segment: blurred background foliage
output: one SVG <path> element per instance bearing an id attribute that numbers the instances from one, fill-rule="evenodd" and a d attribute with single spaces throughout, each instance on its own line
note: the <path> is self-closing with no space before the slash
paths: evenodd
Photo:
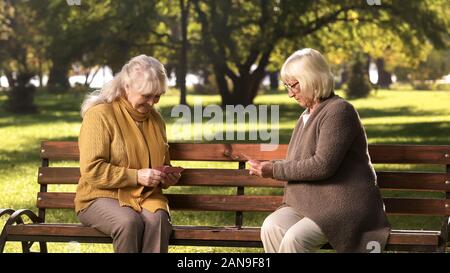
<path id="1" fill-rule="evenodd" d="M 167 0 L 103 1 L 81 0 L 81 5 L 70 5 L 64 0 L 0 0 L 0 74 L 6 79 L 9 92 L 7 109 L 15 113 L 36 112 L 33 98 L 37 88 L 29 83 L 31 79 L 36 79 L 39 87 L 44 87 L 54 93 L 64 93 L 70 88 L 69 77 L 73 75 L 86 75 L 86 80 L 81 86 L 89 87 L 89 76 L 107 66 L 116 74 L 127 60 L 138 54 L 152 55 L 164 63 L 170 75 L 174 75 L 176 86 L 180 91 L 180 103 L 185 105 L 187 96 L 186 75 L 191 74 L 196 75 L 200 81 L 191 89 L 200 93 L 220 94 L 222 105 L 251 104 L 261 89 L 261 82 L 267 77 L 270 81 L 270 89 L 279 89 L 278 72 L 283 61 L 296 50 L 305 47 L 316 48 L 325 54 L 332 66 L 335 74 L 337 87 L 342 88 L 352 97 L 363 97 L 368 95 L 371 89 L 390 88 L 393 79 L 411 84 L 414 89 L 449 88 L 445 86 L 439 86 L 437 80 L 449 73 L 449 2 L 445 0 L 383 0 L 381 6 L 369 5 L 367 1 L 341 0 L 233 0 L 213 1 L 191 0 Z M 369 68 L 373 64 L 378 79 L 369 82 Z"/>

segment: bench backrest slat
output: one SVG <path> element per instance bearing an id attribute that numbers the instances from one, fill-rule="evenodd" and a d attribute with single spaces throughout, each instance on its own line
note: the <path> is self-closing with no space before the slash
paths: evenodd
<path id="1" fill-rule="evenodd" d="M 254 195 L 262 193 L 244 190 L 246 187 L 283 188 L 286 182 L 273 179 L 265 179 L 255 176 L 249 176 L 248 170 L 243 169 L 245 159 L 239 156 L 243 153 L 253 158 L 261 160 L 278 159 L 284 158 L 287 150 L 287 145 L 283 144 L 273 151 L 260 151 L 260 144 L 214 144 L 170 143 L 171 159 L 183 161 L 209 161 L 240 162 L 238 169 L 224 169 L 207 168 L 209 169 L 187 168 L 177 186 L 207 186 L 232 187 L 237 190 L 236 195 L 186 194 L 167 194 L 172 210 L 210 211 L 236 211 L 236 217 L 242 217 L 242 212 L 252 211 L 261 212 L 270 212 L 280 206 L 282 201 L 282 196 Z M 442 192 L 446 195 L 446 199 L 435 199 L 436 195 L 427 199 L 409 198 L 384 198 L 387 213 L 402 215 L 429 215 L 450 216 L 450 145 L 369 145 L 369 152 L 373 163 L 398 164 L 423 164 L 440 165 L 445 167 L 443 172 L 393 171 L 377 171 L 378 185 L 381 189 L 392 190 L 417 191 L 435 191 Z M 74 209 L 74 192 L 47 192 L 47 185 L 62 184 L 77 184 L 80 177 L 79 167 L 39 167 L 38 180 L 42 190 L 38 194 L 37 207 L 43 212 L 47 209 Z M 44 162 L 58 160 L 79 160 L 78 142 L 62 142 L 46 141 L 41 143 L 41 157 Z M 280 191 L 269 191 L 269 194 L 278 194 Z"/>
<path id="2" fill-rule="evenodd" d="M 272 179 L 267 179 L 248 175 L 248 170 L 228 169 L 186 169 L 180 181 L 176 186 L 223 186 L 236 187 L 240 186 L 249 187 L 284 187 L 285 182 Z M 421 172 L 394 172 L 380 171 L 376 173 L 379 187 L 383 189 L 415 190 L 442 191 L 450 192 L 450 173 L 445 173 L 429 172 L 425 173 Z M 39 167 L 38 183 L 43 184 L 77 184 L 80 177 L 80 170 L 76 167 Z"/>
<path id="3" fill-rule="evenodd" d="M 171 160 L 210 161 L 244 161 L 244 158 L 234 158 L 242 153 L 259 160 L 263 160 L 280 159 L 284 158 L 287 150 L 287 144 L 280 144 L 276 150 L 272 151 L 260 151 L 260 144 L 203 144 L 181 143 L 170 143 Z M 392 163 L 429 164 L 435 164 L 450 165 L 450 145 L 369 145 L 369 152 L 373 163 Z M 43 141 L 41 147 L 41 158 L 65 160 L 79 160 L 78 142 L 59 142 Z"/>
<path id="4" fill-rule="evenodd" d="M 282 196 L 232 195 L 179 194 L 166 194 L 173 210 L 206 211 L 236 211 L 259 212 L 270 212 L 274 210 L 282 204 Z M 383 198 L 387 214 L 424 215 L 430 215 L 441 216 L 450 215 L 450 201 L 438 199 L 398 198 Z M 58 193 L 53 192 L 49 193 L 38 193 L 38 208 L 59 208 L 74 209 L 74 201 L 75 193 Z"/>
<path id="5" fill-rule="evenodd" d="M 43 159 L 56 160 L 79 160 L 79 153 L 78 142 L 70 141 L 41 141 L 40 157 Z"/>
<path id="6" fill-rule="evenodd" d="M 399 163 L 422 164 L 435 164 L 450 165 L 450 145 L 384 145 L 376 144 L 374 145 L 369 145 L 369 153 L 373 163 Z"/>
<path id="7" fill-rule="evenodd" d="M 177 185 L 178 186 L 239 186 L 262 187 L 284 187 L 285 182 L 273 179 L 267 179 L 255 176 L 248 176 L 248 170 L 230 169 L 184 169 L 182 177 Z M 38 183 L 43 184 L 77 184 L 80 177 L 80 172 L 79 168 L 73 167 L 39 167 Z"/>

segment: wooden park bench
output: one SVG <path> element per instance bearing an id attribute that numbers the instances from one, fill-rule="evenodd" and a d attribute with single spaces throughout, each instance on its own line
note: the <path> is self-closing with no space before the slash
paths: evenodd
<path id="1" fill-rule="evenodd" d="M 226 226 L 216 222 L 214 226 L 175 226 L 170 243 L 176 245 L 251 247 L 261 247 L 260 234 L 260 227 L 248 227 L 243 225 L 244 214 L 248 212 L 272 212 L 282 203 L 282 196 L 259 195 L 246 193 L 246 188 L 282 188 L 286 182 L 250 176 L 245 168 L 245 160 L 238 157 L 241 152 L 259 160 L 280 159 L 284 158 L 288 145 L 279 145 L 277 150 L 270 152 L 261 152 L 259 144 L 188 144 L 172 143 L 170 147 L 171 159 L 179 161 L 217 161 L 236 162 L 236 169 L 197 168 L 184 170 L 181 181 L 174 187 L 181 187 L 177 194 L 167 194 L 172 210 L 201 211 L 217 211 L 234 212 L 234 226 Z M 377 171 L 378 184 L 381 189 L 420 192 L 424 191 L 439 192 L 443 198 L 429 197 L 422 198 L 400 197 L 384 198 L 387 213 L 395 215 L 438 216 L 442 223 L 441 228 L 434 230 L 392 230 L 388 240 L 387 250 L 427 252 L 445 252 L 448 236 L 448 221 L 450 213 L 450 146 L 432 145 L 370 145 L 369 150 L 373 163 L 393 164 L 400 167 L 395 171 Z M 61 192 L 49 192 L 47 186 L 57 184 L 77 184 L 80 174 L 78 167 L 53 167 L 49 164 L 59 160 L 79 160 L 79 153 L 77 142 L 53 142 L 42 142 L 40 153 L 42 164 L 38 171 L 38 182 L 41 188 L 37 194 L 37 215 L 30 210 L 22 209 L 15 211 L 11 209 L 1 209 L 0 215 L 10 215 L 0 236 L 0 253 L 8 240 L 22 242 L 23 252 L 29 252 L 33 242 L 39 242 L 41 252 L 47 252 L 46 242 L 112 243 L 112 238 L 92 228 L 77 224 L 46 222 L 46 211 L 52 209 L 73 209 L 75 193 Z M 237 190 L 233 194 L 182 194 L 185 186 L 214 187 L 231 187 Z M 398 171 L 403 165 L 396 164 L 422 164 L 441 165 L 441 171 L 426 172 Z M 25 223 L 25 216 L 30 219 L 32 223 Z"/>

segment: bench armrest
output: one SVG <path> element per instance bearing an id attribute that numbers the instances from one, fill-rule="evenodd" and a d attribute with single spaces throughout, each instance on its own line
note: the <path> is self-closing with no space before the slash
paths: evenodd
<path id="1" fill-rule="evenodd" d="M 10 216 L 16 211 L 10 208 L 3 208 L 1 209 L 0 210 L 0 217 L 2 217 L 4 215 L 10 215 Z"/>
<path id="2" fill-rule="evenodd" d="M 28 217 L 33 223 L 38 223 L 42 222 L 40 218 L 32 211 L 28 209 L 20 209 L 15 211 L 11 209 L 0 209 L 0 216 L 3 215 L 9 214 L 10 216 L 6 222 L 0 234 L 0 253 L 3 253 L 7 237 L 7 231 L 8 227 L 14 224 L 24 224 L 23 217 L 24 215 Z M 27 243 L 22 241 L 23 249 L 29 251 L 29 249 L 34 242 Z M 41 245 L 41 250 L 43 249 Z M 46 247 L 45 250 L 46 253 Z"/>

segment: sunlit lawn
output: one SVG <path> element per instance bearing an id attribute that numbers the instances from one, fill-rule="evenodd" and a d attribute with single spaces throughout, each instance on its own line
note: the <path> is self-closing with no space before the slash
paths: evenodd
<path id="1" fill-rule="evenodd" d="M 18 116 L 11 116 L 1 108 L 0 113 L 0 208 L 28 208 L 35 211 L 36 194 L 39 189 L 36 179 L 39 165 L 39 145 L 42 140 L 76 140 L 81 123 L 79 108 L 82 97 L 75 93 L 61 95 L 37 94 L 36 101 L 40 110 L 38 114 Z M 358 110 L 366 129 L 370 143 L 450 144 L 450 91 L 379 91 L 368 98 L 350 101 Z M 283 92 L 260 95 L 254 103 L 258 105 L 280 105 L 280 115 L 279 133 L 281 143 L 288 143 L 294 124 L 303 110 Z M 234 225 L 234 213 L 206 213 L 174 212 L 173 218 L 174 224 Z M 172 108 L 179 100 L 177 93 L 173 92 L 164 96 L 158 105 L 166 120 L 169 141 L 180 140 L 180 128 L 173 125 L 178 119 L 170 117 Z M 390 217 L 394 227 L 411 228 L 422 226 L 432 229 L 438 225 L 440 219 L 419 217 L 402 218 Z M 251 249 L 177 246 L 169 248 L 171 252 L 261 252 L 261 249 Z M 46 219 L 50 222 L 77 222 L 73 211 L 56 211 L 48 214 Z M 212 104 L 219 104 L 220 100 L 219 96 L 211 96 L 189 95 L 188 102 L 191 106 L 195 103 Z M 81 252 L 112 252 L 112 245 L 81 244 Z M 260 226 L 266 214 L 249 214 L 244 215 L 244 225 Z M 186 167 L 204 167 L 208 166 L 227 167 L 237 167 L 237 165 L 222 163 L 176 162 Z M 71 252 L 70 244 L 49 243 L 49 252 Z M 6 247 L 5 252 L 21 252 L 20 244 L 9 242 Z M 73 191 L 75 186 L 51 186 L 49 191 Z M 0 107 L 5 103 L 6 96 L 0 93 Z M 60 163 L 65 166 L 73 166 L 73 162 Z M 395 196 L 403 193 L 385 193 L 386 195 Z M 207 189 L 211 192 L 217 192 L 217 189 Z M 375 166 L 379 168 L 386 168 L 389 166 Z M 252 129 L 259 128 L 255 125 L 251 125 Z M 5 219 L 1 219 L 2 228 Z M 193 130 L 194 135 L 199 130 Z M 252 188 L 248 192 L 256 191 Z"/>

